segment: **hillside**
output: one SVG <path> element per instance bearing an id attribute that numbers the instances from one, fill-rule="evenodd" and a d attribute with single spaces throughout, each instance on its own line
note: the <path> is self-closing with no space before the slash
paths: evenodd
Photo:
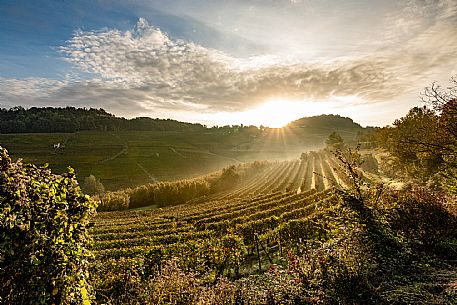
<path id="1" fill-rule="evenodd" d="M 347 143 L 353 141 L 363 129 L 357 123 L 347 124 L 350 119 L 337 116 L 321 116 L 301 120 L 311 120 L 313 125 L 296 127 L 297 123 L 281 129 L 260 128 L 253 126 L 229 126 L 208 128 L 198 124 L 192 124 L 167 120 L 140 118 L 129 120 L 116 117 L 103 110 L 68 108 L 32 108 L 27 110 L 20 108 L 0 111 L 1 121 L 4 131 L 0 135 L 0 145 L 7 148 L 13 157 L 37 164 L 48 163 L 51 169 L 57 172 L 62 172 L 69 166 L 75 168 L 79 182 L 84 186 L 84 178 L 94 175 L 104 186 L 106 190 L 114 190 L 156 181 L 165 181 L 188 178 L 203 175 L 229 165 L 258 160 L 280 160 L 296 158 L 304 151 L 322 148 L 327 137 L 333 131 L 339 132 Z"/>
<path id="2" fill-rule="evenodd" d="M 360 124 L 356 123 L 350 118 L 346 117 L 342 117 L 338 115 L 318 115 L 320 116 L 306 117 L 293 121 L 288 124 L 288 127 L 305 128 L 332 128 L 336 130 L 345 130 L 361 129 Z"/>
<path id="3" fill-rule="evenodd" d="M 168 131 L 201 130 L 205 127 L 200 124 L 186 123 L 168 119 L 155 119 L 144 117 L 129 119 L 114 116 L 103 109 L 83 108 L 67 107 L 63 108 L 47 107 L 42 108 L 34 107 L 27 109 L 20 107 L 16 107 L 9 109 L 0 109 L 0 133 L 69 133 L 94 130 L 99 131 L 124 131 L 128 130 L 141 131 Z"/>
<path id="4" fill-rule="evenodd" d="M 84 262 L 89 269 L 85 274 L 94 302 L 101 304 L 369 304 L 452 304 L 457 296 L 457 266 L 455 261 L 457 217 L 453 198 L 416 186 L 398 191 L 376 183 L 385 179 L 373 155 L 360 156 L 357 151 L 345 149 L 340 155 L 326 150 L 301 154 L 300 159 L 246 164 L 240 168 L 247 173 L 241 176 L 239 166 L 223 170 L 220 178 L 210 176 L 214 183 L 207 185 L 209 191 L 223 179 L 229 187 L 214 188 L 214 192 L 206 194 L 199 192 L 200 178 L 185 182 L 152 184 L 125 191 L 127 207 L 135 208 L 140 200 L 144 201 L 143 207 L 126 211 L 100 212 L 90 219 L 89 231 L 94 243 L 85 242 L 93 256 Z M 16 221 L 9 206 L 1 205 L 0 215 L 13 224 L 12 233 L 16 236 L 31 228 L 29 219 Z M 13 186 L 21 187 L 21 183 L 13 183 L 2 191 L 16 204 L 21 204 L 14 196 L 27 196 L 26 192 L 16 192 Z M 101 199 L 100 207 L 111 202 L 118 194 L 108 192 Z M 178 201 L 182 186 L 187 187 L 184 191 L 197 195 Z M 20 165 L 10 163 L 7 157 L 0 162 L 9 169 L 16 170 Z M 59 192 L 54 203 L 65 210 Z M 156 192 L 154 186 L 162 185 L 166 192 Z M 15 180 L 7 177 L 1 176 L 5 184 Z M 29 185 L 45 185 L 32 180 Z M 174 201 L 175 206 L 159 205 Z M 61 251 L 62 247 L 57 240 L 56 250 Z M 25 166 L 30 170 L 37 170 L 35 166 Z M 46 243 L 51 239 L 39 235 Z M 78 232 L 85 232 L 78 223 Z M 42 223 L 40 217 L 32 223 Z M 45 199 L 49 192 L 42 192 Z"/>
<path id="5" fill-rule="evenodd" d="M 307 153 L 299 160 L 275 162 L 230 189 L 173 207 L 98 213 L 91 233 L 94 239 L 93 251 L 95 258 L 92 271 L 98 301 L 116 304 L 130 303 L 161 304 L 175 303 L 190 304 L 393 304 L 415 304 L 419 303 L 451 304 L 456 295 L 457 269 L 453 255 L 457 218 L 448 212 L 439 199 L 421 189 L 401 192 L 386 190 L 382 191 L 365 183 L 376 183 L 373 179 L 378 173 L 376 166 L 358 169 L 372 178 L 357 183 L 348 173 L 347 167 L 327 151 Z M 357 196 L 357 188 L 363 184 L 370 187 Z M 366 155 L 365 160 L 375 161 Z"/>

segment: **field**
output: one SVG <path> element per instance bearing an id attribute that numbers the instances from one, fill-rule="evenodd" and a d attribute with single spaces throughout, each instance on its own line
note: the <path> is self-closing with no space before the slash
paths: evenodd
<path id="1" fill-rule="evenodd" d="M 214 275 L 243 276 L 266 269 L 271 263 L 283 260 L 287 253 L 284 249 L 300 247 L 308 239 L 318 237 L 323 231 L 316 227 L 315 222 L 320 217 L 339 200 L 332 190 L 346 185 L 347 180 L 336 164 L 336 161 L 329 152 L 320 151 L 320 153 L 312 152 L 303 156 L 301 160 L 273 162 L 265 170 L 231 190 L 215 194 L 208 197 L 197 199 L 190 203 L 162 209 L 99 213 L 94 220 L 94 226 L 91 232 L 94 240 L 93 251 L 96 263 L 95 272 L 100 291 L 108 289 L 114 282 L 127 273 L 147 265 L 155 261 L 173 257 L 185 258 L 185 264 L 190 267 L 210 266 Z M 109 274 L 110 278 L 105 278 L 103 274 Z"/>
<path id="2" fill-rule="evenodd" d="M 344 280 L 339 278 L 344 272 L 369 273 L 379 268 L 391 273 L 397 273 L 399 257 L 411 255 L 398 252 L 398 256 L 393 263 L 382 255 L 390 256 L 398 250 L 389 249 L 389 238 L 386 234 L 379 242 L 376 221 L 367 219 L 366 211 L 353 207 L 348 209 L 339 190 L 353 187 L 352 183 L 339 162 L 329 151 L 303 153 L 301 159 L 272 162 L 256 175 L 240 183 L 232 189 L 196 199 L 178 206 L 150 210 L 146 208 L 126 211 L 100 213 L 94 218 L 91 232 L 94 242 L 92 249 L 94 256 L 92 271 L 98 300 L 105 302 L 137 302 L 140 298 L 133 292 L 119 292 L 119 288 L 135 290 L 145 289 L 147 302 L 166 304 L 181 301 L 186 286 L 191 285 L 188 293 L 198 297 L 214 292 L 203 292 L 197 289 L 217 289 L 222 277 L 235 281 L 225 288 L 240 294 L 240 298 L 253 304 L 268 304 L 268 294 L 284 296 L 284 289 L 293 294 L 289 289 L 298 289 L 297 277 L 315 277 L 294 266 L 295 255 L 303 256 L 310 251 L 314 251 L 310 259 L 329 260 L 335 255 L 350 267 L 335 265 L 316 267 L 312 261 L 299 263 L 307 268 L 318 268 L 319 272 L 335 272 L 335 278 L 331 289 L 342 289 L 341 295 L 351 295 L 351 281 L 359 281 L 351 276 Z M 416 276 L 407 280 L 404 274 L 394 275 L 390 280 L 392 292 L 386 292 L 383 301 L 405 300 L 403 293 L 415 292 L 407 298 L 413 303 L 426 296 L 430 302 L 442 303 L 453 290 L 452 281 L 457 278 L 454 270 L 440 265 L 442 269 L 425 271 L 426 275 L 422 276 L 416 269 Z M 365 174 L 367 183 L 375 183 L 385 179 L 376 169 L 376 157 L 364 156 L 367 166 L 359 169 Z M 368 292 L 363 290 L 355 299 L 370 303 L 377 303 L 373 296 L 374 291 Z M 374 267 L 372 260 L 386 260 L 381 267 Z M 427 294 L 428 287 L 432 287 L 443 294 Z M 158 290 L 159 295 L 166 294 L 165 299 L 155 298 L 154 289 Z M 152 279 L 154 288 L 143 288 Z M 320 282 L 314 289 L 321 290 L 325 285 Z M 271 291 L 270 281 L 279 286 Z M 414 228 L 419 221 L 417 217 L 412 223 Z M 229 298 L 229 303 L 237 304 L 235 300 Z M 259 289 L 264 292 L 254 292 L 250 289 Z M 193 303 L 184 297 L 184 303 Z M 323 252 L 328 258 L 321 258 Z M 311 298 L 311 304 L 318 299 Z M 364 241 L 359 245 L 359 237 Z M 430 221 L 429 215 L 424 221 Z"/>
<path id="3" fill-rule="evenodd" d="M 115 133 L 93 132 L 83 132 L 68 134 L 26 134 L 2 135 L 0 139 L 1 143 L 10 150 L 13 156 L 21 156 L 25 162 L 42 163 L 49 163 L 50 167 L 57 172 L 63 172 L 68 165 L 75 168 L 80 181 L 92 174 L 101 180 L 107 190 L 112 190 L 160 180 L 172 180 L 201 174 L 215 170 L 234 161 L 229 157 L 210 153 L 205 142 L 199 142 L 196 135 L 192 138 L 196 144 L 192 145 L 187 142 L 188 135 L 175 132 L 123 132 Z M 57 149 L 52 148 L 55 143 L 60 143 L 64 147 Z M 214 141 L 210 137 L 207 142 Z"/>
<path id="4" fill-rule="evenodd" d="M 148 246 L 154 247 L 162 245 L 160 241 L 165 233 L 173 233 L 173 228 L 182 228 L 179 232 L 187 234 L 197 228 L 199 232 L 205 232 L 209 234 L 220 233 L 223 226 L 224 231 L 235 229 L 240 222 L 245 226 L 249 226 L 247 220 L 260 220 L 271 217 L 279 217 L 285 212 L 297 212 L 287 216 L 284 220 L 288 220 L 304 217 L 306 213 L 313 213 L 313 204 L 325 198 L 329 190 L 340 185 L 346 185 L 341 172 L 335 170 L 332 166 L 335 161 L 325 153 L 311 153 L 301 160 L 274 162 L 268 167 L 253 177 L 249 181 L 245 181 L 235 188 L 229 191 L 222 192 L 202 198 L 197 198 L 191 203 L 170 208 L 148 211 L 144 210 L 127 212 L 100 213 L 95 220 L 94 239 L 99 240 L 118 241 L 108 244 L 106 242 L 96 243 L 95 248 L 102 251 L 103 256 L 109 256 L 111 250 L 123 257 L 124 251 L 131 254 L 130 239 L 145 238 L 155 233 L 155 223 L 172 231 L 161 231 L 158 243 L 149 239 Z M 133 236 L 124 233 L 120 236 L 127 241 L 123 246 L 116 234 L 122 227 L 134 232 Z M 136 240 L 137 245 L 141 245 L 141 240 Z"/>
<path id="5" fill-rule="evenodd" d="M 101 181 L 106 190 L 115 190 L 157 181 L 168 181 L 193 177 L 215 171 L 228 165 L 257 160 L 280 160 L 297 158 L 302 151 L 323 147 L 323 141 L 330 131 L 326 128 L 311 128 L 305 131 L 298 129 L 261 130 L 245 128 L 212 129 L 208 128 L 206 132 L 142 131 L 101 132 L 93 131 L 61 134 L 57 133 L 11 134 L 0 134 L 0 145 L 8 149 L 12 156 L 34 164 L 48 163 L 53 172 L 64 172 L 69 165 L 74 168 L 82 185 L 85 177 L 93 175 Z M 349 139 L 355 138 L 356 132 L 352 130 L 346 131 L 342 133 Z M 61 148 L 54 148 L 53 144 L 61 144 Z"/>
<path id="6" fill-rule="evenodd" d="M 263 162 L 257 168 L 246 165 L 246 169 L 257 169 L 241 177 L 231 188 L 204 194 L 177 205 L 160 208 L 161 204 L 123 211 L 101 212 L 90 219 L 89 232 L 93 242 L 88 246 L 91 254 L 83 259 L 89 270 L 83 276 L 90 285 L 84 293 L 90 292 L 98 304 L 319 304 L 377 304 L 382 303 L 415 304 L 419 302 L 450 305 L 457 295 L 455 285 L 457 278 L 454 259 L 456 219 L 445 208 L 441 198 L 420 189 L 402 193 L 392 189 L 383 191 L 376 183 L 387 179 L 378 168 L 378 158 L 368 155 L 361 156 L 365 162 L 361 167 L 351 168 L 348 160 L 358 160 L 358 154 L 347 152 L 346 164 L 326 149 L 299 154 L 301 159 Z M 71 238 L 75 226 L 66 226 Z"/>
<path id="7" fill-rule="evenodd" d="M 40 163 L 45 159 L 58 173 L 71 158 L 81 180 L 91 174 L 99 178 L 108 190 L 120 190 L 101 195 L 100 209 L 108 196 L 107 207 L 123 198 L 125 205 L 112 207 L 123 211 L 101 212 L 91 219 L 89 232 L 92 238 L 89 276 L 90 290 L 97 303 L 104 304 L 334 304 L 414 304 L 418 303 L 451 304 L 457 295 L 457 277 L 454 258 L 456 218 L 443 203 L 445 198 L 418 188 L 407 189 L 408 183 L 388 176 L 400 170 L 391 166 L 392 156 L 384 150 L 372 149 L 363 151 L 361 157 L 364 162 L 353 171 L 330 151 L 334 146 L 315 151 L 309 149 L 321 147 L 324 143 L 310 140 L 319 133 L 315 129 L 307 138 L 298 128 L 250 132 L 217 129 L 202 133 L 178 132 L 86 132 L 67 134 L 26 134 L 0 135 L 2 145 L 19 154 L 28 162 Z M 269 161 L 241 164 L 264 158 Z M 55 143 L 62 143 L 60 148 L 52 148 Z M 226 167 L 231 164 L 243 165 Z"/>

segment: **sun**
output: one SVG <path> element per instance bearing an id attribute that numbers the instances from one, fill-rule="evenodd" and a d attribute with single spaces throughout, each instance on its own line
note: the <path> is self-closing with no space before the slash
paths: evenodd
<path id="1" fill-rule="evenodd" d="M 249 111 L 252 119 L 258 122 L 256 125 L 263 125 L 272 128 L 280 128 L 286 126 L 290 122 L 298 118 L 299 114 L 297 112 L 297 104 L 291 101 L 283 100 L 271 100 Z"/>
<path id="2" fill-rule="evenodd" d="M 337 104 L 337 101 L 316 101 L 300 100 L 278 99 L 270 99 L 257 106 L 240 112 L 223 112 L 213 113 L 209 116 L 205 117 L 205 120 L 214 122 L 219 125 L 227 125 L 239 124 L 261 126 L 261 125 L 272 128 L 280 128 L 284 127 L 289 123 L 300 118 L 309 116 L 333 113 Z"/>

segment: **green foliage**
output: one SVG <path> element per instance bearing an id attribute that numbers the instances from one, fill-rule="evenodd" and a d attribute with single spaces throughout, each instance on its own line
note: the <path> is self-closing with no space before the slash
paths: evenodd
<path id="1" fill-rule="evenodd" d="M 29 109 L 25 109 L 21 107 L 15 107 L 10 109 L 0 109 L 0 133 L 13 133 L 62 132 L 66 133 L 87 130 L 111 131 L 128 130 L 136 130 L 140 131 L 149 130 L 172 131 L 193 130 L 201 130 L 205 127 L 200 124 L 184 123 L 168 119 L 135 118 L 130 120 L 123 118 L 116 117 L 102 109 L 92 109 L 70 107 L 60 108 L 47 107 L 43 108 L 33 107 Z"/>
<path id="2" fill-rule="evenodd" d="M 115 192 L 108 192 L 104 194 L 102 195 L 104 196 L 95 197 L 99 202 L 99 204 L 97 208 L 97 210 L 102 211 L 108 211 L 125 210 L 129 208 L 130 204 L 130 197 L 128 193 L 124 191 L 119 191 Z"/>
<path id="3" fill-rule="evenodd" d="M 429 176 L 437 171 L 443 162 L 441 154 L 428 147 L 429 143 L 433 143 L 437 138 L 440 131 L 438 128 L 438 117 L 433 111 L 425 107 L 413 107 L 406 116 L 395 121 L 394 124 L 396 127 L 391 134 L 390 141 L 392 154 L 397 157 L 406 167 L 408 174 L 417 178 L 421 178 L 426 181 Z"/>
<path id="4" fill-rule="evenodd" d="M 162 182 L 144 185 L 131 189 L 127 189 L 114 192 L 108 192 L 98 197 L 101 202 L 98 209 L 101 211 L 109 211 L 143 207 L 149 206 L 162 207 L 180 204 L 195 198 L 209 194 L 210 189 L 210 185 L 207 180 L 200 178 L 193 179 L 181 180 L 173 182 Z"/>
<path id="5" fill-rule="evenodd" d="M 237 168 L 233 165 L 223 169 L 221 174 L 219 178 L 212 183 L 211 187 L 211 191 L 214 192 L 222 191 L 234 187 L 240 180 L 240 175 L 237 171 Z"/>
<path id="6" fill-rule="evenodd" d="M 428 180 L 427 185 L 430 188 L 436 190 L 446 190 L 446 192 L 455 198 L 457 198 L 457 169 L 452 168 L 448 168 L 444 170 L 437 173 Z"/>
<path id="7" fill-rule="evenodd" d="M 12 162 L 5 149 L 0 148 L 0 303 L 11 304 L 90 304 L 91 287 L 88 281 L 88 259 L 92 256 L 87 248 L 90 240 L 86 227 L 95 209 L 95 204 L 88 196 L 81 193 L 72 169 L 62 175 L 53 175 L 49 169 L 28 164 L 24 165 L 21 161 Z"/>
<path id="8" fill-rule="evenodd" d="M 335 131 L 331 133 L 326 140 L 326 144 L 329 149 L 342 149 L 342 148 L 344 144 L 343 138 L 336 132 Z"/>
<path id="9" fill-rule="evenodd" d="M 84 192 L 90 195 L 102 194 L 106 191 L 102 183 L 94 175 L 90 175 L 90 176 L 84 178 L 84 182 L 83 187 Z"/>
<path id="10" fill-rule="evenodd" d="M 269 165 L 269 163 L 256 161 L 252 163 L 224 168 L 220 173 L 213 174 L 201 177 L 168 182 L 162 182 L 147 184 L 131 189 L 126 189 L 114 192 L 108 192 L 99 196 L 101 202 L 99 206 L 99 211 L 109 211 L 150 206 L 161 207 L 165 207 L 184 203 L 190 200 L 232 188 L 243 180 L 251 177 L 258 171 Z"/>
<path id="11" fill-rule="evenodd" d="M 451 186 L 451 194 L 456 187 L 454 171 L 457 167 L 457 99 L 456 93 L 457 83 L 455 78 L 451 80 L 452 85 L 445 90 L 433 83 L 431 87 L 426 88 L 422 100 L 428 105 L 423 107 L 415 107 L 410 110 L 407 115 L 394 122 L 394 128 L 386 127 L 376 131 L 372 136 L 373 141 L 377 142 L 379 146 L 388 149 L 394 158 L 397 173 L 401 171 L 404 179 L 415 180 L 423 185 L 427 184 L 441 190 L 447 190 L 447 186 Z"/>

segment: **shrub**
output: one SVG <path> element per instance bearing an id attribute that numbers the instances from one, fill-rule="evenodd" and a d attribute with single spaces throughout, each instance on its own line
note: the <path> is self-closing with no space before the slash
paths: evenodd
<path id="1" fill-rule="evenodd" d="M 122 210 L 132 208 L 137 208 L 155 205 L 157 207 L 165 207 L 184 203 L 191 200 L 217 192 L 229 189 L 233 187 L 244 179 L 250 178 L 259 171 L 264 169 L 271 164 L 264 161 L 254 161 L 256 162 L 234 166 L 230 166 L 217 173 L 210 174 L 205 176 L 175 181 L 152 183 L 139 186 L 134 188 L 121 190 L 114 192 L 108 192 L 98 195 L 101 202 L 98 211 L 109 211 Z"/>
<path id="2" fill-rule="evenodd" d="M 102 194 L 106 191 L 102 183 L 93 175 L 88 175 L 90 176 L 84 178 L 84 182 L 83 189 L 87 195 L 88 194 L 93 195 L 98 194 Z"/>
<path id="3" fill-rule="evenodd" d="M 90 286 L 88 282 L 88 259 L 91 253 L 86 249 L 90 239 L 86 228 L 90 216 L 95 210 L 95 203 L 86 195 L 82 194 L 72 169 L 62 175 L 53 175 L 49 169 L 28 164 L 24 165 L 21 161 L 12 162 L 6 150 L 0 147 L 0 303 L 7 304 L 90 304 Z"/>
<path id="4" fill-rule="evenodd" d="M 130 205 L 130 196 L 123 190 L 115 192 L 108 192 L 104 194 L 99 197 L 94 197 L 99 199 L 99 204 L 97 209 L 100 211 L 104 211 L 123 210 L 128 209 Z"/>

